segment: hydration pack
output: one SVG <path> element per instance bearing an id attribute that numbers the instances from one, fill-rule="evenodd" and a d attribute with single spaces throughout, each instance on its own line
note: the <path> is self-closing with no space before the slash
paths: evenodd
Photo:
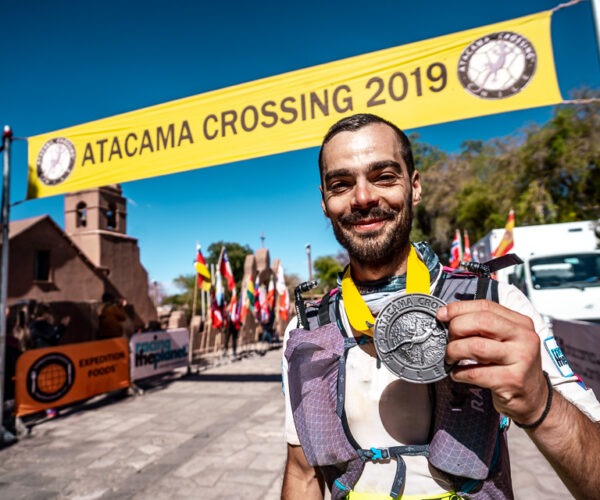
<path id="1" fill-rule="evenodd" d="M 299 328 L 291 331 L 285 352 L 288 363 L 288 389 L 294 421 L 300 442 L 309 465 L 320 469 L 331 492 L 332 500 L 342 499 L 350 492 L 360 477 L 366 462 L 396 458 L 398 468 L 389 495 L 397 499 L 405 480 L 406 468 L 402 455 L 422 455 L 427 457 L 430 464 L 443 473 L 458 495 L 475 499 L 513 499 L 506 436 L 506 420 L 495 411 L 490 391 L 473 385 L 453 382 L 449 376 L 432 385 L 433 414 L 430 444 L 398 446 L 386 448 L 361 448 L 351 435 L 344 408 L 345 382 L 345 365 L 349 349 L 358 345 L 356 337 L 347 334 L 340 320 L 340 291 L 334 290 L 318 303 L 307 306 L 304 318 L 299 318 L 300 324 L 308 325 L 308 329 Z M 448 275 L 444 269 L 433 294 L 446 302 L 487 298 L 498 303 L 498 283 L 488 278 L 466 273 Z"/>

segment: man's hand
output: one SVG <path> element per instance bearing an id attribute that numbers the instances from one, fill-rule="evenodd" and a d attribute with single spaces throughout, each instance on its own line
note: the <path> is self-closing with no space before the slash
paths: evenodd
<path id="1" fill-rule="evenodd" d="M 307 461 L 301 447 L 288 444 L 288 453 L 282 488 L 281 500 L 322 500 L 324 495 L 324 482 L 320 473 L 316 468 L 310 466 Z"/>
<path id="2" fill-rule="evenodd" d="M 449 332 L 450 336 L 445 359 L 450 365 L 465 360 L 473 360 L 474 364 L 462 363 L 456 366 L 451 373 L 452 380 L 476 385 L 491 390 L 496 410 L 522 424 L 528 424 L 536 421 L 543 413 L 548 395 L 547 387 L 541 366 L 540 341 L 530 318 L 487 300 L 453 302 L 440 309 L 437 314 L 438 320 L 449 323 Z"/>

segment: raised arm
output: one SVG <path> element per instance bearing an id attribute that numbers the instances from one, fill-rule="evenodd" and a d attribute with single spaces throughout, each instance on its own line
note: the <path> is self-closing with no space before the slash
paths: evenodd
<path id="1" fill-rule="evenodd" d="M 318 470 L 310 466 L 306 460 L 304 453 L 301 447 L 288 444 L 288 452 L 282 488 L 282 500 L 322 500 L 324 493 L 324 482 L 321 475 Z"/>
<path id="2" fill-rule="evenodd" d="M 536 422 L 543 414 L 548 402 L 548 388 L 542 369 L 540 339 L 530 318 L 493 302 L 480 300 L 451 303 L 438 311 L 438 320 L 449 322 L 450 340 L 447 349 L 447 362 L 452 363 L 462 360 L 474 360 L 478 363 L 455 367 L 451 375 L 455 381 L 474 384 L 491 390 L 496 410 L 517 422 L 526 425 Z M 597 458 L 600 454 L 600 426 L 589 419 L 553 389 L 552 403 L 545 419 L 535 428 L 526 430 L 528 434 L 561 478 L 565 485 L 576 498 L 587 499 L 596 498 L 600 487 L 600 476 L 597 472 Z"/>

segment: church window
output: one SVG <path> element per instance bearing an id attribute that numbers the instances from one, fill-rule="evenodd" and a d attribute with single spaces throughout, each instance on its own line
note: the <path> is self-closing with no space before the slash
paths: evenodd
<path id="1" fill-rule="evenodd" d="M 34 268 L 35 275 L 34 277 L 35 281 L 39 281 L 46 282 L 50 281 L 50 250 L 41 250 L 35 252 L 35 270 Z"/>
<path id="2" fill-rule="evenodd" d="M 108 209 L 106 213 L 107 221 L 107 225 L 108 229 L 116 229 L 117 224 L 116 223 L 116 207 L 114 203 L 110 203 Z"/>
<path id="3" fill-rule="evenodd" d="M 84 201 L 77 203 L 76 212 L 76 226 L 79 227 L 86 227 L 87 223 L 87 207 Z"/>

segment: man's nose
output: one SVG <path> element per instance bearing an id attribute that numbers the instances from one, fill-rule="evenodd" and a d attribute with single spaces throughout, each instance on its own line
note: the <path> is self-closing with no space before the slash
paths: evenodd
<path id="1" fill-rule="evenodd" d="M 378 204 L 378 198 L 371 185 L 367 182 L 363 180 L 359 180 L 355 186 L 354 196 L 352 201 L 354 208 L 364 208 L 372 206 Z"/>

